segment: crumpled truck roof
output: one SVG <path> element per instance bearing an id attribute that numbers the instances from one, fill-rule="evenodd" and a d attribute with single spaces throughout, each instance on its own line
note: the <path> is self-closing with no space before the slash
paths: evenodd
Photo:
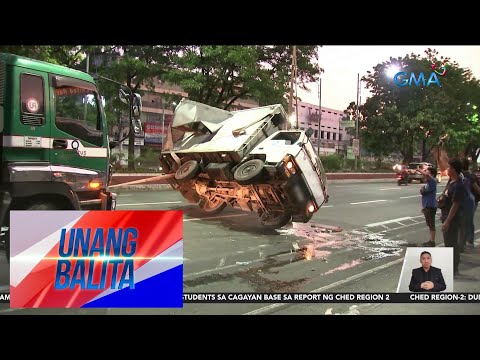
<path id="1" fill-rule="evenodd" d="M 271 119 L 275 116 L 281 117 L 275 124 L 280 125 L 287 121 L 287 116 L 281 104 L 277 104 L 243 110 L 233 111 L 227 111 L 189 100 L 183 100 L 176 108 L 172 123 L 172 129 L 183 130 L 185 133 L 181 140 L 176 142 L 173 150 L 180 153 L 191 152 L 200 152 L 237 151 L 256 134 L 266 118 Z M 279 129 L 278 126 L 272 125 L 268 126 L 270 134 Z M 261 137 L 266 138 L 265 134 L 260 134 Z"/>

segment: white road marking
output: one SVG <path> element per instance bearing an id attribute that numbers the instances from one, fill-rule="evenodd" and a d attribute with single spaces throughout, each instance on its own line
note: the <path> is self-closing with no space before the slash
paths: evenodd
<path id="1" fill-rule="evenodd" d="M 382 202 L 386 202 L 388 200 L 370 200 L 372 201 L 368 201 L 358 202 L 350 203 L 350 205 L 365 204 L 370 203 Z"/>
<path id="2" fill-rule="evenodd" d="M 168 204 L 175 204 L 182 203 L 182 201 L 163 201 L 165 202 L 161 202 L 143 203 L 139 203 L 123 204 L 119 204 L 115 205 L 118 207 L 125 206 L 134 206 L 147 205 L 151 205 Z"/>
<path id="3" fill-rule="evenodd" d="M 380 226 L 391 223 L 396 222 L 402 221 L 405 220 L 409 220 L 413 218 L 411 217 L 401 217 L 403 218 L 398 218 L 384 221 L 375 223 L 373 223 L 365 225 L 367 227 L 371 227 Z"/>
<path id="4" fill-rule="evenodd" d="M 422 195 L 411 195 L 413 196 L 408 196 L 400 197 L 400 199 L 405 199 L 410 198 L 419 197 Z"/>
<path id="5" fill-rule="evenodd" d="M 324 205 L 326 206 L 321 206 L 321 208 L 329 208 L 334 206 L 332 205 Z"/>
<path id="6" fill-rule="evenodd" d="M 209 217 L 201 218 L 194 218 L 186 219 L 182 220 L 185 222 L 194 221 L 206 220 L 210 219 L 223 218 L 232 217 L 245 216 L 249 214 L 233 214 L 231 215 L 226 215 Z"/>

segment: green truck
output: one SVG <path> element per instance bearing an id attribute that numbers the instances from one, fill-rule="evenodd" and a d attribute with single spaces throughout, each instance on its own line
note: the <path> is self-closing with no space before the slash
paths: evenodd
<path id="1" fill-rule="evenodd" d="M 89 74 L 76 70 L 11 54 L 0 53 L 0 154 L 1 164 L 0 205 L 1 242 L 9 260 L 9 210 L 114 210 L 116 205 L 116 194 L 106 191 L 112 176 L 112 169 L 109 162 L 111 148 L 117 144 L 109 141 L 104 106 L 105 99 L 100 95 L 95 79 Z M 128 93 L 120 89 L 121 101 L 128 104 L 130 111 L 131 128 L 137 133 L 141 108 L 141 99 L 138 94 Z"/>

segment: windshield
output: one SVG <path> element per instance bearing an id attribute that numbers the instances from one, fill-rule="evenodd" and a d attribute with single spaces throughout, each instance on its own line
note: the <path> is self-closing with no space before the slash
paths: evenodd
<path id="1" fill-rule="evenodd" d="M 292 131 L 288 132 L 281 132 L 270 140 L 285 140 L 287 145 L 294 144 L 299 140 L 301 133 L 300 131 Z"/>
<path id="2" fill-rule="evenodd" d="M 56 115 L 63 118 L 74 119 L 84 123 L 89 128 L 97 130 L 102 130 L 102 123 L 100 113 L 100 108 L 97 93 L 91 90 L 83 89 L 75 87 L 62 87 L 56 89 Z"/>

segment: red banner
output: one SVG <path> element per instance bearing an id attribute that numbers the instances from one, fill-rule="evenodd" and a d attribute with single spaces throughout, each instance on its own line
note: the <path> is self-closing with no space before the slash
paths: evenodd
<path id="1" fill-rule="evenodd" d="M 151 135 L 155 137 L 156 136 L 160 137 L 162 134 L 162 124 L 160 123 L 154 122 L 156 123 L 150 122 L 146 122 L 144 128 L 145 135 Z"/>

